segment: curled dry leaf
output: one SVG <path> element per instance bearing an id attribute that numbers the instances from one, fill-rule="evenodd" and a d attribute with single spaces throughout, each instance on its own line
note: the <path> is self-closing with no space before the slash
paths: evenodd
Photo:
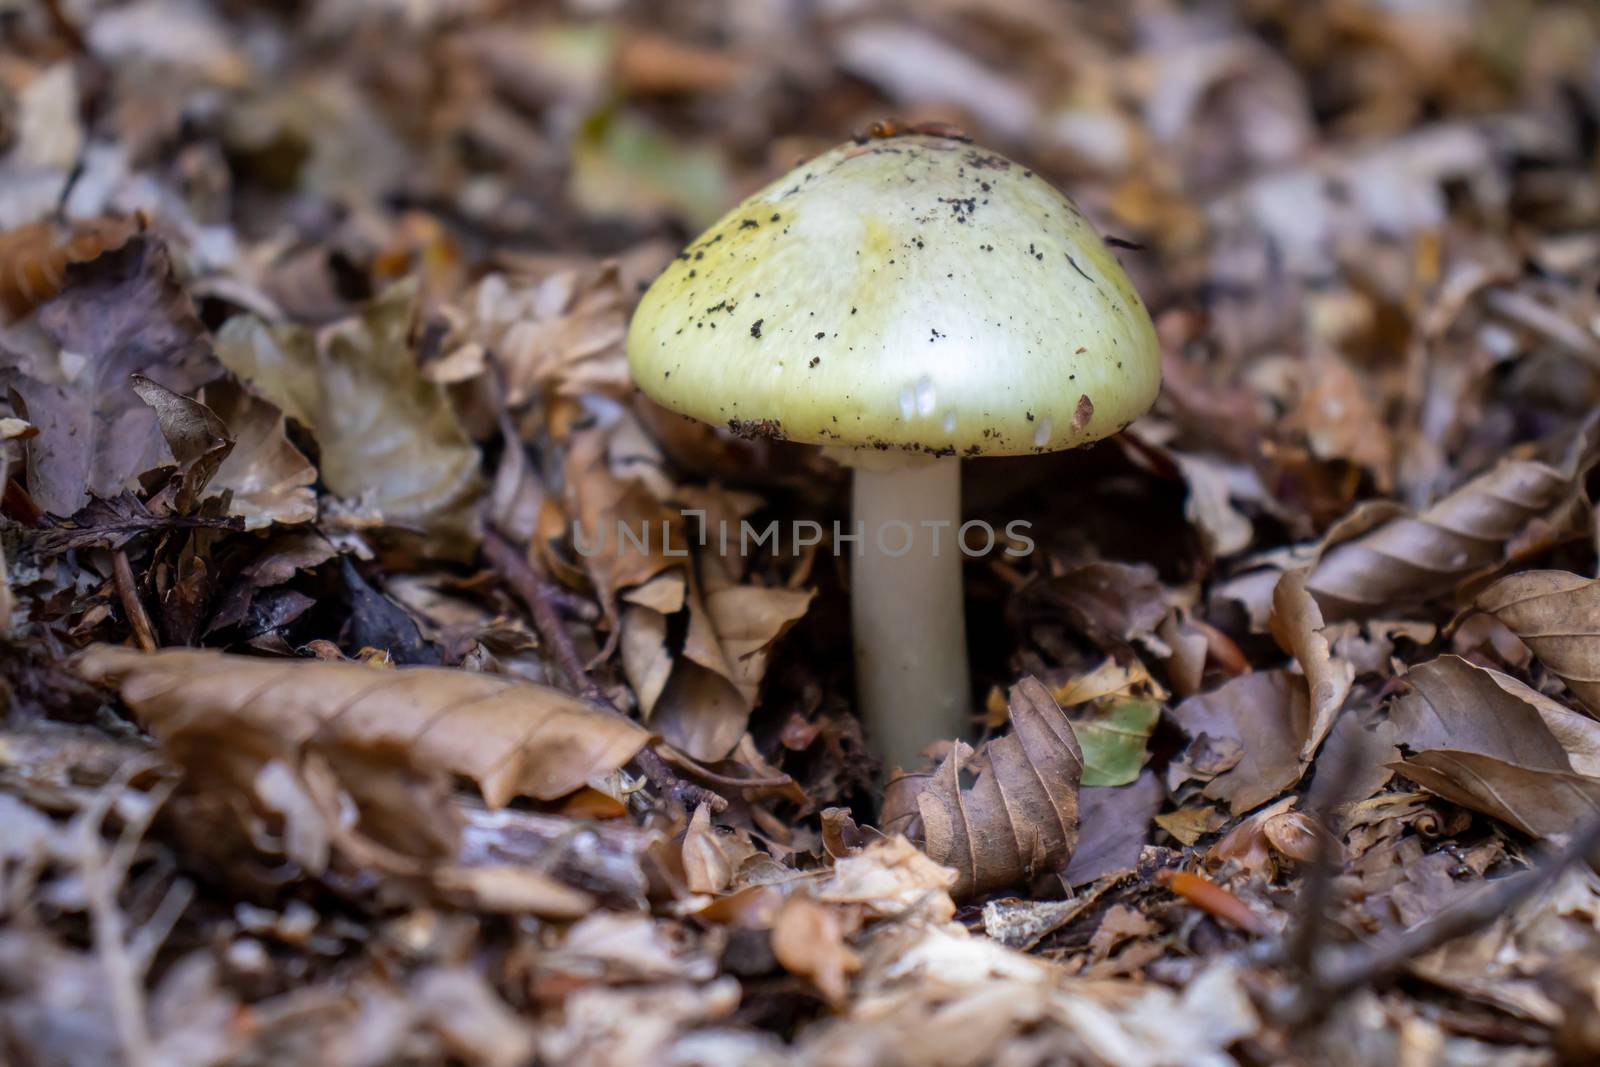
<path id="1" fill-rule="evenodd" d="M 460 427 L 442 387 L 423 378 L 415 362 L 410 336 L 417 287 L 410 282 L 396 285 L 366 307 L 359 317 L 343 320 L 315 333 L 299 325 L 266 323 L 243 315 L 228 321 L 217 336 L 217 357 L 285 414 L 309 428 L 320 446 L 320 472 L 330 491 L 375 509 L 388 525 L 426 530 L 439 552 L 460 553 L 474 533 L 479 482 L 477 450 Z"/>
<path id="2" fill-rule="evenodd" d="M 1600 583 L 1569 572 L 1543 570 L 1518 573 L 1499 580 L 1479 595 L 1476 608 L 1489 613 L 1521 639 L 1551 672 L 1558 676 L 1591 713 L 1600 714 Z"/>
<path id="3" fill-rule="evenodd" d="M 842 909 L 824 904 L 803 893 L 794 893 L 786 899 L 775 917 L 770 934 L 770 943 L 775 959 L 790 973 L 809 979 L 831 1004 L 842 1005 L 847 997 L 849 976 L 861 968 L 861 959 L 844 943 L 848 930 Z"/>
<path id="4" fill-rule="evenodd" d="M 160 431 L 179 467 L 180 477 L 173 507 L 180 515 L 190 512 L 235 444 L 226 427 L 211 410 L 197 400 L 175 393 L 140 374 L 130 376 L 131 388 L 156 414 Z"/>
<path id="5" fill-rule="evenodd" d="M 1443 656 L 1413 668 L 1405 677 L 1411 689 L 1391 709 L 1398 740 L 1416 754 L 1394 767 L 1427 790 L 1463 806 L 1496 817 L 1532 835 L 1543 836 L 1565 834 L 1600 806 L 1600 722 L 1567 708 L 1509 676 L 1473 665 L 1455 656 Z"/>
<path id="6" fill-rule="evenodd" d="M 1554 465 L 1526 458 L 1509 458 L 1445 496 L 1419 514 L 1398 516 L 1361 535 L 1330 546 L 1313 570 L 1305 585 L 1327 612 L 1340 617 L 1367 615 L 1446 594 L 1461 581 L 1503 561 L 1508 544 L 1536 519 L 1553 513 L 1582 493 L 1582 479 L 1600 454 L 1600 422 L 1591 419 L 1569 444 L 1562 459 Z"/>
<path id="7" fill-rule="evenodd" d="M 915 799 L 923 825 L 924 847 L 930 857 L 957 870 L 959 877 L 953 891 L 958 898 L 986 892 L 1064 867 L 1077 844 L 1079 822 L 1078 787 L 1083 771 L 1083 754 L 1069 722 L 1046 687 L 1030 676 L 1014 687 L 1009 704 L 1013 733 L 990 741 L 975 753 L 959 742 Z"/>
<path id="8" fill-rule="evenodd" d="M 817 898 L 830 903 L 860 905 L 872 916 L 909 918 L 915 916 L 935 923 L 948 921 L 956 911 L 950 895 L 959 878 L 956 871 L 931 859 L 902 836 L 894 835 L 873 842 L 857 853 L 837 859 L 831 876 L 817 887 Z"/>
<path id="9" fill-rule="evenodd" d="M 1344 703 L 1354 680 L 1354 670 L 1351 663 L 1333 656 L 1325 633 L 1322 614 L 1315 600 L 1306 590 L 1307 573 L 1304 569 L 1284 572 L 1274 591 L 1270 624 L 1273 635 L 1281 648 L 1294 656 L 1304 674 L 1309 690 L 1311 718 L 1299 755 L 1302 761 L 1310 760 L 1327 734 Z"/>
<path id="10" fill-rule="evenodd" d="M 1390 716 L 1397 729 L 1397 740 L 1414 752 L 1442 749 L 1474 752 L 1533 770 L 1546 770 L 1600 776 L 1600 722 L 1570 709 L 1502 672 L 1477 666 L 1457 656 L 1445 655 L 1412 668 L 1405 677 L 1410 690 L 1395 702 Z"/>
<path id="11" fill-rule="evenodd" d="M 436 668 L 377 670 L 354 663 L 269 660 L 204 651 L 172 650 L 149 654 L 107 646 L 92 646 L 75 661 L 79 674 L 93 681 L 115 686 L 140 722 L 159 738 L 194 718 L 231 714 L 274 730 L 295 744 L 317 736 L 403 745 L 419 763 L 439 766 L 475 781 L 489 805 L 497 807 L 520 795 L 546 801 L 567 795 L 591 779 L 617 771 L 646 743 L 649 735 L 636 724 L 553 689 L 483 674 Z"/>
<path id="12" fill-rule="evenodd" d="M 688 887 L 691 892 L 703 894 L 723 894 L 731 889 L 742 864 L 757 853 L 745 837 L 717 832 L 710 822 L 710 810 L 707 804 L 701 803 L 692 817 L 682 844 L 682 862 Z"/>
<path id="13" fill-rule="evenodd" d="M 231 492 L 230 514 L 243 519 L 247 530 L 263 529 L 274 524 L 283 525 L 311 522 L 317 515 L 316 496 L 312 487 L 317 478 L 317 469 L 287 437 L 285 415 L 271 403 L 249 393 L 236 381 L 229 378 L 207 384 L 202 396 L 206 404 L 226 426 L 236 444 L 215 473 L 209 487 L 212 493 Z"/>

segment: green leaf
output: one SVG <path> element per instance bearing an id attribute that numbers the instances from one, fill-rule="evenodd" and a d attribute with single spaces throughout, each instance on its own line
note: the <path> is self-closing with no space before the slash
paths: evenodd
<path id="1" fill-rule="evenodd" d="M 1146 744 L 1160 717 L 1160 703 L 1139 699 L 1118 699 L 1096 702 L 1085 717 L 1073 720 L 1073 727 L 1084 753 L 1083 786 L 1117 786 L 1129 784 L 1136 779 L 1146 759 Z"/>

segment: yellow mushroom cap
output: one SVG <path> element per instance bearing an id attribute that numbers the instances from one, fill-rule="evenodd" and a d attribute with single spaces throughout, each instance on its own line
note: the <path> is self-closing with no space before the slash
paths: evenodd
<path id="1" fill-rule="evenodd" d="M 670 409 L 741 433 L 860 448 L 893 448 L 944 455 L 1010 455 L 1067 449 L 1114 434 L 1150 407 L 1160 386 L 1159 351 L 1150 317 L 1111 251 L 1072 202 L 1031 170 L 958 138 L 914 134 L 843 144 L 812 160 L 745 200 L 689 245 L 647 290 L 630 325 L 627 348 L 633 377 L 643 391 Z"/>

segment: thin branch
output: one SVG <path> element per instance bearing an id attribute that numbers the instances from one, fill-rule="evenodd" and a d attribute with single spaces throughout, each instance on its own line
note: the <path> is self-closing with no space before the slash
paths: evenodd
<path id="1" fill-rule="evenodd" d="M 497 572 L 502 575 L 528 609 L 541 639 L 574 690 L 585 700 L 613 711 L 619 710 L 588 674 L 581 656 L 560 615 L 555 583 L 531 558 L 491 525 L 485 529 L 483 545 L 485 556 Z M 653 785 L 662 796 L 688 812 L 705 802 L 715 813 L 726 809 L 727 800 L 715 792 L 682 780 L 652 746 L 647 745 L 634 758 L 632 767 Z"/>
<path id="2" fill-rule="evenodd" d="M 615 706 L 588 674 L 581 656 L 559 613 L 554 582 L 522 551 L 491 525 L 485 530 L 483 544 L 484 553 L 490 564 L 509 584 L 530 612 L 536 630 L 570 685 L 583 699 L 615 711 Z"/>
<path id="3" fill-rule="evenodd" d="M 125 825 L 117 847 L 109 856 L 101 839 L 103 822 L 134 776 L 158 765 L 150 756 L 137 756 L 124 763 L 77 820 L 77 847 L 81 877 L 90 912 L 93 944 L 107 976 L 109 1007 L 126 1063 L 131 1067 L 150 1067 L 154 1062 L 153 1046 L 145 1015 L 142 969 L 130 955 L 125 938 L 125 924 L 117 900 L 134 848 L 165 796 L 149 797 L 145 812 Z"/>
<path id="4" fill-rule="evenodd" d="M 123 609 L 141 651 L 154 652 L 158 647 L 149 615 L 139 597 L 129 561 L 125 551 L 118 549 L 113 553 L 113 569 L 114 583 Z"/>
<path id="5" fill-rule="evenodd" d="M 1503 879 L 1386 942 L 1349 951 L 1335 963 L 1319 961 L 1315 969 L 1316 983 L 1301 985 L 1294 999 L 1279 1015 L 1279 1021 L 1289 1027 L 1308 1025 L 1324 1018 L 1332 1007 L 1349 994 L 1388 978 L 1419 957 L 1461 937 L 1477 932 L 1549 888 L 1568 868 L 1600 853 L 1600 818 L 1591 821 L 1567 846 L 1530 870 Z"/>

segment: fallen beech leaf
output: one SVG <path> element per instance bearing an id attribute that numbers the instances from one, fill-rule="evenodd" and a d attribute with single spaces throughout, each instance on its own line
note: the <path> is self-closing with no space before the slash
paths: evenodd
<path id="1" fill-rule="evenodd" d="M 844 942 L 846 931 L 840 909 L 826 905 L 802 893 L 795 893 L 787 898 L 778 912 L 770 933 L 770 944 L 777 961 L 790 973 L 809 979 L 831 1004 L 842 1005 L 847 997 L 849 975 L 861 969 L 861 960 Z"/>
<path id="2" fill-rule="evenodd" d="M 530 866 L 491 865 L 478 867 L 453 866 L 433 871 L 433 883 L 442 890 L 462 894 L 470 899 L 475 907 L 488 912 L 515 915 L 531 914 L 543 918 L 562 921 L 578 919 L 592 912 L 597 905 L 592 896 Z"/>
<path id="3" fill-rule="evenodd" d="M 274 730 L 295 744 L 317 735 L 403 745 L 420 761 L 440 766 L 477 782 L 487 804 L 498 808 L 519 795 L 547 801 L 570 794 L 591 778 L 615 772 L 643 746 L 650 736 L 636 724 L 553 689 L 472 672 L 431 668 L 376 670 L 354 663 L 259 659 L 207 651 L 171 650 L 148 654 L 100 644 L 82 652 L 75 663 L 79 675 L 115 687 L 142 724 L 159 738 L 195 718 L 231 713 Z"/>
<path id="4" fill-rule="evenodd" d="M 395 285 L 365 307 L 359 317 L 342 320 L 316 333 L 294 324 L 268 324 L 248 316 L 237 316 L 225 323 L 216 340 L 218 359 L 284 413 L 309 428 L 320 447 L 320 472 L 330 491 L 376 510 L 386 524 L 427 530 L 440 552 L 457 555 L 476 534 L 479 452 L 462 430 L 442 388 L 424 378 L 415 363 L 410 336 L 416 293 L 414 282 Z"/>
<path id="5" fill-rule="evenodd" d="M 953 866 L 960 876 L 952 892 L 958 897 L 983 893 L 1064 867 L 1077 844 L 1079 817 L 1077 791 L 1083 768 L 1083 755 L 1070 723 L 1043 684 L 1028 676 L 1013 689 L 1009 706 L 1013 733 L 990 741 L 975 753 L 959 742 L 916 797 L 923 824 L 924 847 L 932 859 Z"/>
<path id="6" fill-rule="evenodd" d="M 90 262 L 102 254 L 122 246 L 138 231 L 140 224 L 137 220 L 103 218 L 86 220 L 68 226 L 54 220 L 35 222 L 0 233 L 0 307 L 12 321 L 19 319 L 59 294 L 68 283 L 67 271 L 70 265 Z"/>
<path id="7" fill-rule="evenodd" d="M 131 387 L 140 398 L 155 411 L 161 433 L 178 464 L 181 475 L 173 507 L 179 514 L 188 514 L 192 510 L 220 466 L 233 449 L 235 442 L 220 419 L 200 401 L 175 393 L 140 374 L 130 376 Z"/>
<path id="8" fill-rule="evenodd" d="M 1191 846 L 1197 843 L 1201 837 L 1219 830 L 1228 824 L 1228 817 L 1216 808 L 1204 804 L 1155 815 L 1153 821 L 1184 845 Z"/>
<path id="9" fill-rule="evenodd" d="M 1188 698 L 1172 709 L 1172 716 L 1192 739 L 1185 766 L 1191 769 L 1201 761 L 1196 750 L 1217 751 L 1222 744 L 1233 761 L 1211 779 L 1202 792 L 1208 798 L 1226 801 L 1236 816 L 1270 800 L 1298 782 L 1306 767 L 1299 754 L 1304 749 L 1311 718 L 1306 685 L 1283 670 L 1245 674 L 1210 692 Z"/>
<path id="10" fill-rule="evenodd" d="M 1411 689 L 1395 702 L 1390 716 L 1397 729 L 1396 740 L 1414 751 L 1445 750 L 1472 752 L 1530 770 L 1600 776 L 1600 722 L 1566 707 L 1501 672 L 1479 667 L 1450 654 L 1413 667 L 1405 677 Z"/>
<path id="11" fill-rule="evenodd" d="M 612 473 L 609 460 L 610 434 L 601 428 L 575 434 L 567 450 L 564 468 L 567 491 L 567 511 L 571 518 L 570 533 L 584 569 L 594 586 L 606 618 L 616 624 L 618 599 L 624 590 L 644 585 L 665 572 L 688 566 L 688 553 L 680 516 L 663 506 L 637 479 L 623 479 Z"/>
<path id="12" fill-rule="evenodd" d="M 1490 613 L 1521 639 L 1547 668 L 1561 679 L 1590 712 L 1600 715 L 1600 583 L 1569 572 L 1540 569 L 1506 576 L 1483 591 L 1476 600 L 1477 609 Z"/>
<path id="13" fill-rule="evenodd" d="M 1340 618 L 1393 610 L 1396 605 L 1426 600 L 1447 593 L 1460 581 L 1503 560 L 1507 544 L 1535 519 L 1552 513 L 1581 493 L 1583 477 L 1596 462 L 1600 423 L 1590 420 L 1571 440 L 1562 459 L 1554 465 L 1524 458 L 1509 458 L 1445 496 L 1417 515 L 1396 517 L 1363 534 L 1327 549 L 1305 584 L 1326 611 Z"/>
<path id="14" fill-rule="evenodd" d="M 717 894 L 726 892 L 731 886 L 737 867 L 736 859 L 723 846 L 720 836 L 711 825 L 709 806 L 703 803 L 698 806 L 691 820 L 682 844 L 682 860 L 688 887 L 692 893 Z"/>
<path id="15" fill-rule="evenodd" d="M 1144 845 L 1148 842 L 1151 824 L 1166 795 L 1154 771 L 1145 770 L 1130 784 L 1119 786 L 1084 786 L 1079 790 L 1080 836 L 1063 876 L 1070 885 L 1082 885 L 1108 874 L 1134 866 Z"/>
<path id="16" fill-rule="evenodd" d="M 517 409 L 549 391 L 565 397 L 598 392 L 620 397 L 633 390 L 623 347 L 631 297 L 623 288 L 622 273 L 615 259 L 576 266 L 564 265 L 532 278 L 489 274 L 465 298 L 472 321 L 456 343 L 494 353 L 504 375 L 507 403 Z"/>
<path id="17" fill-rule="evenodd" d="M 1270 628 L 1280 648 L 1294 656 L 1302 671 L 1309 689 L 1311 717 L 1299 754 L 1301 761 L 1309 761 L 1323 741 L 1342 707 L 1354 680 L 1354 669 L 1349 662 L 1334 657 L 1325 634 L 1322 613 L 1306 589 L 1306 570 L 1292 570 L 1284 573 L 1274 590 Z"/>
<path id="18" fill-rule="evenodd" d="M 1107 652 L 1113 652 L 1126 647 L 1131 641 L 1152 635 L 1168 612 L 1167 598 L 1153 567 L 1146 564 L 1133 565 L 1102 561 L 1068 567 L 1063 574 L 1050 580 L 1043 593 L 1054 602 L 1069 624 Z"/>
<path id="19" fill-rule="evenodd" d="M 1492 816 L 1529 835 L 1539 837 L 1563 837 L 1600 813 L 1600 779 L 1561 771 L 1528 769 L 1479 753 L 1433 749 L 1392 766 L 1430 792 L 1462 806 Z"/>
<path id="20" fill-rule="evenodd" d="M 42 510 L 62 517 L 77 512 L 93 495 L 112 496 L 129 486 L 135 476 L 164 462 L 164 449 L 156 417 L 129 387 L 129 375 L 142 372 L 179 392 L 190 392 L 216 371 L 203 327 L 171 270 L 164 244 L 151 237 L 136 236 L 119 249 L 68 267 L 64 291 L 36 311 L 36 320 L 60 351 L 30 353 L 0 369 L 0 389 L 15 388 L 27 405 L 26 417 L 40 432 L 26 446 L 29 493 Z"/>
<path id="21" fill-rule="evenodd" d="M 1089 950 L 1091 960 L 1095 962 L 1105 960 L 1118 947 L 1128 940 L 1147 938 L 1159 932 L 1161 927 L 1137 910 L 1126 905 L 1116 904 L 1108 909 L 1090 939 Z"/>
<path id="22" fill-rule="evenodd" d="M 949 894 L 960 878 L 956 871 L 933 860 L 899 834 L 874 841 L 859 852 L 836 860 L 832 875 L 817 887 L 816 894 L 820 901 L 861 905 L 874 917 L 908 917 L 915 914 L 931 922 L 947 922 L 956 910 Z"/>
<path id="23" fill-rule="evenodd" d="M 288 439 L 285 415 L 272 404 L 247 392 L 236 380 L 229 378 L 209 383 L 202 392 L 202 400 L 225 426 L 236 444 L 213 475 L 208 488 L 211 495 L 231 492 L 230 514 L 244 519 L 245 529 L 256 530 L 270 526 L 312 522 L 317 516 L 316 494 L 312 488 L 319 473 L 303 453 Z"/>

